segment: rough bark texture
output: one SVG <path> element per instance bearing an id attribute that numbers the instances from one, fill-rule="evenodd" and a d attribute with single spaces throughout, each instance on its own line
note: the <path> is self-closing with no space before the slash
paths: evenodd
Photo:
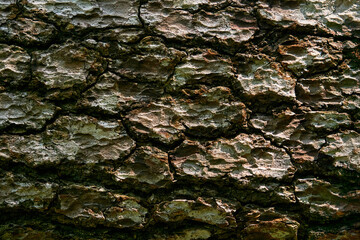
<path id="1" fill-rule="evenodd" d="M 281 240 L 304 239 L 360 239 L 360 4 L 357 0 L 52 0 L 0 0 L 0 239 L 162 239 L 177 240 L 204 239 Z"/>

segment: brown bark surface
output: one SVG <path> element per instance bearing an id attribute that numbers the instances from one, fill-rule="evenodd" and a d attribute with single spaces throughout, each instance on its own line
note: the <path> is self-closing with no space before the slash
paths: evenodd
<path id="1" fill-rule="evenodd" d="M 0 239 L 159 239 L 180 240 L 203 239 L 278 240 L 315 239 L 360 239 L 360 4 L 357 0 L 0 0 Z"/>

